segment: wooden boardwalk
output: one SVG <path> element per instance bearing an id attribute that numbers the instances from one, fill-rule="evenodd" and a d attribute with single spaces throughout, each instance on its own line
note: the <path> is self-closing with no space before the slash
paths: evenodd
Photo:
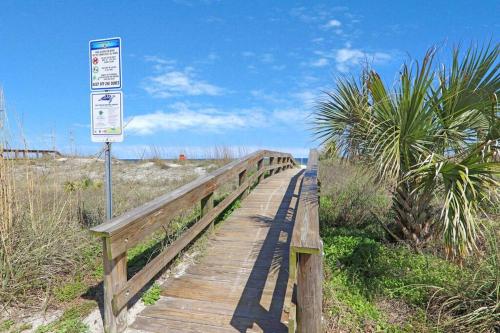
<path id="1" fill-rule="evenodd" d="M 147 307 L 140 313 L 130 327 L 131 331 L 173 333 L 267 332 L 272 333 L 288 332 L 288 308 L 292 292 L 289 281 L 289 251 L 299 194 L 302 171 L 296 168 L 286 170 L 263 180 L 242 202 L 241 206 L 209 238 L 206 253 L 197 263 L 190 266 L 183 275 L 168 279 L 162 287 L 162 297 L 155 305 Z"/>

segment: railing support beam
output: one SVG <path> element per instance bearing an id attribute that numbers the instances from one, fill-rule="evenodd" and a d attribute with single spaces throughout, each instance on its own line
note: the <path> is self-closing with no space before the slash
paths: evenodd
<path id="1" fill-rule="evenodd" d="M 322 312 L 322 283 L 323 279 L 322 258 L 322 249 L 320 253 L 312 254 L 302 253 L 298 254 L 297 285 L 297 333 L 321 332 Z"/>
<path id="2" fill-rule="evenodd" d="M 201 200 L 201 217 L 202 217 L 208 214 L 208 212 L 214 208 L 214 194 L 213 192 L 211 193 Z M 214 221 L 212 221 L 210 225 L 210 230 L 213 231 L 214 229 Z"/>
<path id="3" fill-rule="evenodd" d="M 257 163 L 257 171 L 260 171 L 262 169 L 263 165 L 264 159 L 260 159 Z M 260 183 L 263 177 L 262 173 L 261 175 L 258 176 L 258 183 Z"/>
<path id="4" fill-rule="evenodd" d="M 240 186 L 246 181 L 247 177 L 247 171 L 246 169 L 239 173 L 239 186 Z M 241 197 L 244 198 L 248 195 L 248 187 L 243 193 Z"/>
<path id="5" fill-rule="evenodd" d="M 127 279 L 127 254 L 125 252 L 114 259 L 109 259 L 107 250 L 108 246 L 106 238 L 103 238 L 103 255 L 104 277 L 103 281 L 104 295 L 104 328 L 106 333 L 120 333 L 125 331 L 127 327 L 127 305 L 121 309 L 113 309 L 112 301 L 115 293 L 121 290 L 126 283 Z"/>
<path id="6" fill-rule="evenodd" d="M 269 164 L 270 166 L 274 165 L 275 161 L 275 158 L 273 157 L 269 157 Z M 274 173 L 274 169 L 271 169 L 269 172 L 269 173 L 271 177 Z"/>

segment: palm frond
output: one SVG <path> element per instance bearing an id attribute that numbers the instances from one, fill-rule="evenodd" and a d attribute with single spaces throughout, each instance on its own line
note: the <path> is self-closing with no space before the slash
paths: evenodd
<path id="1" fill-rule="evenodd" d="M 494 162 L 483 156 L 477 147 L 460 161 L 454 161 L 438 155 L 434 154 L 407 175 L 407 179 L 413 179 L 419 184 L 414 191 L 420 190 L 441 184 L 440 190 L 442 190 L 443 200 L 440 219 L 442 224 L 444 242 L 449 255 L 453 257 L 462 257 L 475 249 L 475 241 L 478 235 L 477 214 L 479 203 L 485 200 L 494 202 L 499 194 L 500 183 L 498 179 L 500 172 L 500 164 Z"/>
<path id="2" fill-rule="evenodd" d="M 363 148 L 362 145 L 365 140 L 366 130 L 366 118 L 370 112 L 366 90 L 362 87 L 362 83 L 357 81 L 352 77 L 348 78 L 344 77 L 338 79 L 336 83 L 337 87 L 335 91 L 331 92 L 326 92 L 327 99 L 319 102 L 315 114 L 313 130 L 316 136 L 322 143 L 331 142 L 335 142 L 337 152 L 344 157 L 352 157 L 360 155 Z"/>

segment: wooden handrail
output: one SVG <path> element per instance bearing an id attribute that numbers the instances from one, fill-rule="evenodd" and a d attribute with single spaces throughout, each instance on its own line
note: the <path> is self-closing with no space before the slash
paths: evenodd
<path id="1" fill-rule="evenodd" d="M 14 154 L 14 157 L 17 158 L 20 156 L 23 158 L 29 157 L 29 154 L 34 154 L 38 158 L 39 156 L 50 155 L 60 157 L 63 155 L 58 151 L 54 150 L 38 149 L 25 149 L 7 148 L 3 148 L 1 149 L 0 150 L 0 156 L 3 156 L 3 154 Z"/>
<path id="2" fill-rule="evenodd" d="M 254 183 L 260 181 L 267 171 L 271 175 L 282 170 L 296 166 L 296 162 L 290 154 L 271 151 L 262 150 L 251 154 L 241 159 L 234 161 L 210 174 L 200 178 L 113 219 L 91 229 L 92 234 L 103 238 L 104 292 L 104 315 L 106 332 L 123 332 L 126 327 L 127 304 L 131 299 L 138 292 L 207 227 L 213 224 L 214 220 L 239 197 L 246 195 Z M 174 216 L 184 209 L 192 207 L 199 203 L 201 207 L 201 218 L 164 250 L 131 278 L 127 281 L 127 250 L 142 241 L 162 227 L 166 227 Z M 214 192 L 222 185 L 235 177 L 238 179 L 238 187 L 223 200 L 214 207 L 213 202 Z M 256 166 L 257 171 L 249 177 L 248 170 Z M 269 159 L 269 165 L 264 166 L 264 159 Z"/>
<path id="3" fill-rule="evenodd" d="M 323 247 L 319 232 L 319 203 L 318 162 L 319 155 L 317 149 L 311 149 L 308 162 L 302 181 L 294 228 L 292 235 L 290 251 L 290 280 L 297 285 L 297 293 L 296 304 L 290 306 L 289 332 L 295 332 L 295 328 L 299 333 L 312 332 L 321 332 L 322 302 L 322 286 L 323 276 L 322 263 Z"/>

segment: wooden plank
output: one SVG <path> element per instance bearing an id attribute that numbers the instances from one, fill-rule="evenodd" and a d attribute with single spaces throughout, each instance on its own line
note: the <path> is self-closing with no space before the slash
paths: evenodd
<path id="1" fill-rule="evenodd" d="M 318 169 L 318 153 L 315 149 L 310 151 L 308 164 L 302 182 L 294 228 L 292 236 L 289 262 L 290 266 L 290 274 L 292 281 L 296 276 L 297 284 L 297 303 L 294 309 L 292 304 L 291 309 L 295 310 L 290 319 L 289 329 L 291 333 L 296 328 L 298 333 L 320 332 L 321 328 L 322 300 L 322 243 L 319 234 L 319 219 L 318 210 L 319 206 L 317 173 Z"/>
<path id="2" fill-rule="evenodd" d="M 140 331 L 140 332 L 163 333 L 201 333 L 199 332 L 208 333 L 233 333 L 238 332 L 235 328 L 226 328 L 218 327 L 202 324 L 198 324 L 182 321 L 170 319 L 138 316 L 134 323 L 130 326 Z"/>
<path id="3" fill-rule="evenodd" d="M 291 246 L 296 249 L 309 249 L 315 251 L 319 251 L 321 244 L 321 240 L 319 236 L 319 220 L 318 211 L 319 205 L 317 179 L 317 169 L 318 157 L 317 152 L 313 151 L 309 156 L 308 166 L 303 177 L 299 203 L 298 205 L 296 221 L 293 234 Z"/>
<path id="4" fill-rule="evenodd" d="M 276 333 L 287 331 L 286 326 L 280 322 L 280 317 L 276 317 L 269 315 L 266 316 L 264 312 L 260 307 L 256 306 L 252 309 L 239 313 L 235 316 L 234 312 L 229 314 L 208 313 L 204 311 L 191 308 L 187 311 L 184 309 L 179 309 L 160 306 L 148 309 L 140 316 L 154 320 L 158 318 L 185 322 L 191 324 L 197 324 L 208 325 L 212 327 L 231 329 L 246 329 L 254 327 L 254 321 L 257 321 L 260 327 L 263 331 Z M 260 314 L 258 317 L 254 314 Z"/>

